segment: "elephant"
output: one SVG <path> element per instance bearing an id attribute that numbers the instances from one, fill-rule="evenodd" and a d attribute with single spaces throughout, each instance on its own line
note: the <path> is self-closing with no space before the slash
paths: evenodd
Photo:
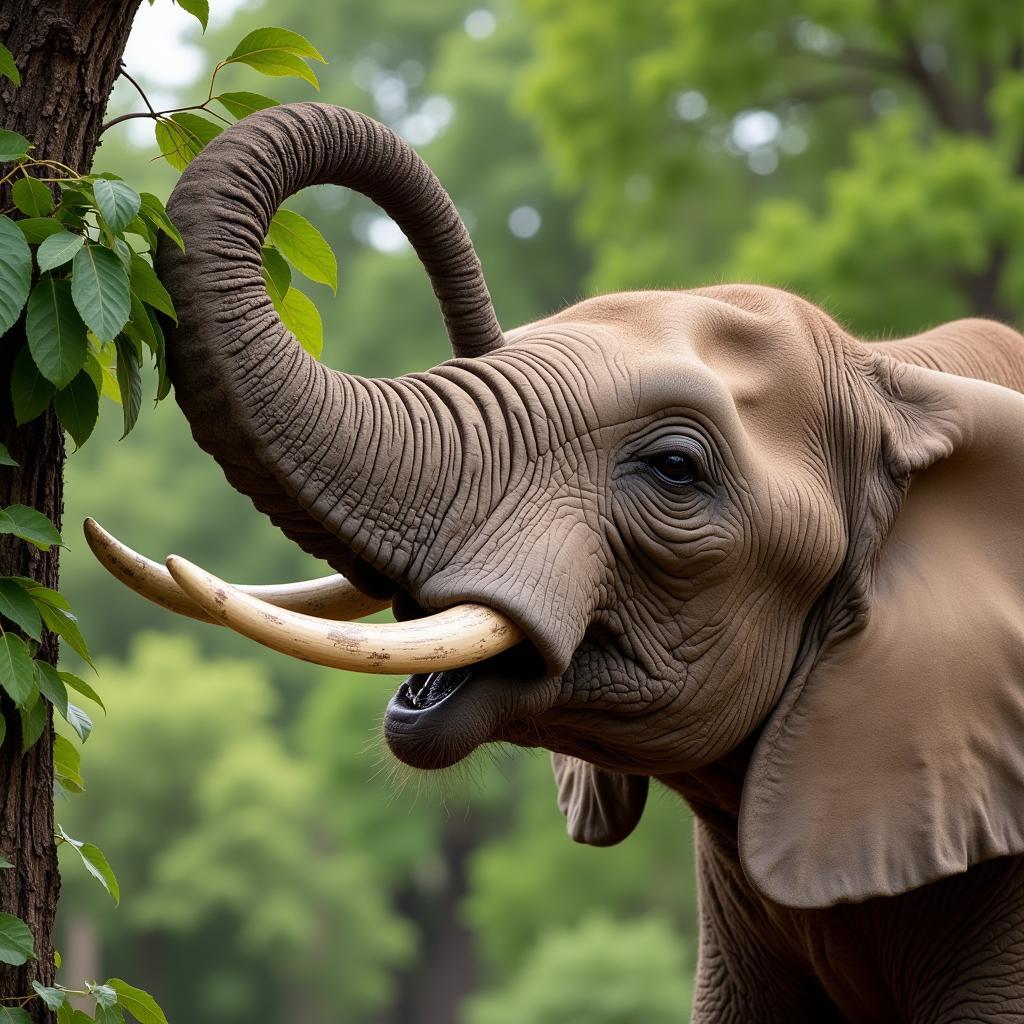
<path id="1" fill-rule="evenodd" d="M 442 770 L 494 740 L 551 750 L 559 802 L 573 840 L 602 846 L 625 840 L 641 817 L 651 780 L 678 793 L 695 814 L 701 938 L 693 1019 L 698 1024 L 1011 1022 L 1024 1017 L 1024 337 L 1000 323 L 966 319 L 899 340 L 860 341 L 821 308 L 781 289 L 747 284 L 595 296 L 507 333 L 499 327 L 475 250 L 452 202 L 426 165 L 390 129 L 346 108 L 304 102 L 256 112 L 214 139 L 184 171 L 168 206 L 186 249 L 161 244 L 157 263 L 180 315 L 168 338 L 168 370 L 196 441 L 286 536 L 339 573 L 322 581 L 265 588 L 235 587 L 178 557 L 159 567 L 88 523 L 93 550 L 120 579 L 171 609 L 220 623 L 301 659 L 377 672 L 411 672 L 389 703 L 382 728 L 392 753 L 415 769 Z M 395 379 L 366 379 L 326 368 L 297 345 L 275 312 L 261 277 L 261 248 L 274 210 L 301 187 L 339 183 L 368 195 L 402 227 L 430 277 L 455 355 L 449 362 Z M 389 605 L 397 621 L 386 626 L 345 621 Z"/>

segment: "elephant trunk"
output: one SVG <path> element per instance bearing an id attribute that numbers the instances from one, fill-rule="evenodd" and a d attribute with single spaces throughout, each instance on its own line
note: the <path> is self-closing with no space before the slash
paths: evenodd
<path id="1" fill-rule="evenodd" d="M 352 517 L 370 512 L 358 491 L 345 495 L 347 485 L 366 480 L 366 465 L 375 459 L 377 449 L 396 451 L 417 435 L 416 412 L 399 382 L 363 380 L 325 367 L 301 348 L 275 312 L 261 275 L 262 249 L 273 213 L 288 196 L 309 185 L 327 183 L 349 186 L 373 199 L 404 231 L 428 273 L 456 355 L 476 356 L 501 346 L 502 336 L 475 251 L 452 201 L 428 167 L 400 138 L 376 121 L 341 107 L 302 102 L 257 112 L 223 133 L 192 161 L 171 196 L 167 211 L 184 238 L 185 254 L 163 240 L 158 255 L 159 271 L 174 299 L 180 320 L 168 343 L 168 371 L 197 443 L 216 458 L 229 480 L 302 547 L 351 575 L 367 590 L 388 591 L 383 580 L 356 563 L 348 545 L 359 528 Z"/>

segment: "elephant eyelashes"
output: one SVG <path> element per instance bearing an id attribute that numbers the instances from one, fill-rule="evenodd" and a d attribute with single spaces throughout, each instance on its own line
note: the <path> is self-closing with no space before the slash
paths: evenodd
<path id="1" fill-rule="evenodd" d="M 684 452 L 676 450 L 671 450 L 658 453 L 647 457 L 644 461 L 661 481 L 674 485 L 682 485 L 696 483 L 699 478 L 698 466 L 692 456 Z"/>

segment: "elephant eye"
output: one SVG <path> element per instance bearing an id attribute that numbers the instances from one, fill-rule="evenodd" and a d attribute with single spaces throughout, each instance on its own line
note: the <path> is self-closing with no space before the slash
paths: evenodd
<path id="1" fill-rule="evenodd" d="M 699 475 L 696 461 L 686 452 L 671 450 L 649 456 L 644 460 L 657 476 L 665 482 L 676 485 L 693 483 L 697 481 Z"/>

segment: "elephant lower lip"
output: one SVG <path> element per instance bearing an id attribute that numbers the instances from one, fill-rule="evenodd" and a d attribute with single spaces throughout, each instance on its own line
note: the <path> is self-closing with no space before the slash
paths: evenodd
<path id="1" fill-rule="evenodd" d="M 503 725 L 514 718 L 538 712 L 551 703 L 554 688 L 543 684 L 551 679 L 545 675 L 540 658 L 528 644 L 469 667 L 409 677 L 392 697 L 384 716 L 384 736 L 393 754 L 402 762 L 416 768 L 431 770 L 449 767 L 469 755 L 476 747 L 496 737 Z"/>
<path id="2" fill-rule="evenodd" d="M 486 737 L 478 734 L 482 716 L 479 705 L 487 706 L 486 695 L 478 694 L 476 700 L 466 700 L 475 667 L 466 668 L 409 677 L 399 688 L 389 703 L 384 719 L 385 738 L 396 757 L 410 766 L 423 769 L 438 769 L 450 766 L 469 754 Z"/>

